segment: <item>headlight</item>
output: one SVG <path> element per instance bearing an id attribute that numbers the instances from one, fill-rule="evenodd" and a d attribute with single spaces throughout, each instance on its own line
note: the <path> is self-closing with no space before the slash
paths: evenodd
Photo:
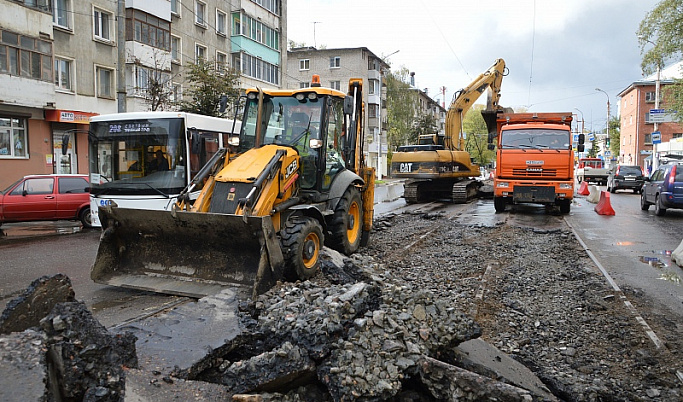
<path id="1" fill-rule="evenodd" d="M 497 182 L 496 185 L 497 187 L 502 188 L 507 188 L 509 187 L 509 183 L 507 182 Z"/>
<path id="2" fill-rule="evenodd" d="M 572 189 L 573 185 L 570 183 L 560 183 L 559 188 L 562 189 Z"/>

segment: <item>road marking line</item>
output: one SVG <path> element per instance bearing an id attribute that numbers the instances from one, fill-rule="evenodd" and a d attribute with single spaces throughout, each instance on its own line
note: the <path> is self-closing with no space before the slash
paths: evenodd
<path id="1" fill-rule="evenodd" d="M 572 231 L 574 235 L 591 259 L 596 265 L 608 282 L 616 292 L 620 293 L 620 297 L 626 306 L 632 313 L 635 317 L 636 321 L 642 326 L 645 332 L 659 350 L 660 349 L 664 348 L 664 345 L 656 334 L 639 313 L 632 303 L 628 300 L 614 280 L 581 238 L 578 233 L 565 217 L 564 220 L 565 222 Z"/>

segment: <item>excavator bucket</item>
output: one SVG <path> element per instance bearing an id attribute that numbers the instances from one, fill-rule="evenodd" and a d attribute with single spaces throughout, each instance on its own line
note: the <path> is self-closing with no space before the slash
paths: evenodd
<path id="1" fill-rule="evenodd" d="M 201 297 L 216 293 L 226 287 L 236 288 L 240 294 L 253 297 L 266 291 L 283 278 L 283 261 L 282 252 L 270 217 L 248 217 L 211 213 L 203 213 L 176 211 L 156 211 L 108 207 L 99 209 L 99 214 L 105 215 L 107 226 L 101 237 L 95 262 L 92 268 L 91 277 L 97 283 L 193 297 Z"/>

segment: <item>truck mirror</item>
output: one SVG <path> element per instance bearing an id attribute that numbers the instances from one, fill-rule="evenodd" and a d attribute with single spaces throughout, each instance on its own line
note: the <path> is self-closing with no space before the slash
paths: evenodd
<path id="1" fill-rule="evenodd" d="M 494 132 L 489 132 L 488 135 L 488 143 L 491 144 L 492 144 L 494 140 L 497 136 L 498 135 Z"/>
<path id="2" fill-rule="evenodd" d="M 355 108 L 354 101 L 352 96 L 346 96 L 344 100 L 344 104 L 343 106 L 344 110 L 344 114 L 351 115 L 353 112 Z"/>
<path id="3" fill-rule="evenodd" d="M 223 94 L 224 95 L 221 95 L 219 102 L 219 111 L 221 114 L 225 113 L 225 112 L 227 108 L 227 104 L 228 100 L 227 95 Z"/>
<path id="4" fill-rule="evenodd" d="M 487 149 L 493 151 L 495 149 L 495 145 L 494 144 L 489 142 L 487 145 Z"/>
<path id="5" fill-rule="evenodd" d="M 191 144 L 191 153 L 195 154 L 199 154 L 201 150 L 201 140 L 200 136 L 198 132 L 195 128 L 190 128 Z"/>

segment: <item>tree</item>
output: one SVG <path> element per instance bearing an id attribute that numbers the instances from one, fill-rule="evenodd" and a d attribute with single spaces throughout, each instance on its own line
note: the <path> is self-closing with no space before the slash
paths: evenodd
<path id="1" fill-rule="evenodd" d="M 463 119 L 463 130 L 466 134 L 466 138 L 465 149 L 476 162 L 482 166 L 491 163 L 495 158 L 495 152 L 488 149 L 488 131 L 484 120 L 480 113 L 486 106 L 475 104 L 466 114 Z"/>
<path id="2" fill-rule="evenodd" d="M 172 77 L 169 72 L 170 66 L 170 61 L 164 62 L 163 59 L 155 49 L 152 58 L 153 68 L 144 68 L 140 62 L 136 62 L 136 72 L 146 78 L 145 88 L 135 88 L 144 94 L 144 98 L 151 111 L 157 111 L 170 110 L 174 107 L 173 100 L 173 90 L 171 85 Z M 167 68 L 163 67 L 167 64 Z"/>
<path id="3" fill-rule="evenodd" d="M 417 138 L 421 135 L 426 134 L 434 134 L 438 132 L 437 121 L 434 115 L 428 113 L 424 113 L 416 120 L 414 124 L 412 137 Z"/>
<path id="4" fill-rule="evenodd" d="M 417 92 L 411 88 L 408 82 L 409 72 L 407 68 L 403 67 L 395 72 L 391 71 L 386 75 L 387 95 L 387 111 L 388 125 L 387 130 L 389 149 L 392 150 L 401 145 L 407 145 L 410 143 L 416 143 L 417 137 L 413 129 L 417 107 Z"/>
<path id="5" fill-rule="evenodd" d="M 680 58 L 683 47 L 683 31 L 681 27 L 683 23 L 683 2 L 679 0 L 662 0 L 646 16 L 641 22 L 636 33 L 638 37 L 642 56 L 641 68 L 645 74 L 651 74 L 663 66 L 665 60 Z M 667 109 L 676 110 L 675 114 L 678 121 L 683 122 L 683 80 L 675 79 L 674 84 L 666 87 L 663 92 L 667 105 Z M 653 46 L 646 51 L 645 47 Z"/>
<path id="6" fill-rule="evenodd" d="M 613 156 L 618 156 L 620 151 L 620 116 L 615 116 L 610 118 L 609 125 L 610 134 L 609 135 L 609 148 Z"/>
<path id="7" fill-rule="evenodd" d="M 239 86 L 239 79 L 240 75 L 238 71 L 221 64 L 201 58 L 195 63 L 190 63 L 187 68 L 186 78 L 190 83 L 190 87 L 184 94 L 190 100 L 184 100 L 181 104 L 180 111 L 200 114 L 209 116 L 220 117 L 220 113 L 219 109 L 221 96 L 225 94 L 228 98 L 228 104 L 234 107 L 238 99 L 240 91 Z"/>

